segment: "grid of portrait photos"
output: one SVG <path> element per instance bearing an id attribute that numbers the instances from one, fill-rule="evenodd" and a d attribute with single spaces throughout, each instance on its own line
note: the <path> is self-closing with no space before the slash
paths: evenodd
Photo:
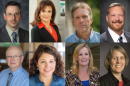
<path id="1" fill-rule="evenodd" d="M 0 86 L 130 86 L 130 64 L 129 60 L 130 56 L 130 22 L 129 24 L 130 16 L 130 10 L 129 12 L 130 4 L 130 0 L 0 0 Z"/>

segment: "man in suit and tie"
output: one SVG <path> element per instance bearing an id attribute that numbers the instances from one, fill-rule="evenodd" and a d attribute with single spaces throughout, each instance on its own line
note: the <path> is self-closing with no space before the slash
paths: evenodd
<path id="1" fill-rule="evenodd" d="M 123 30 L 123 28 L 125 21 L 125 16 L 126 18 L 125 13 L 125 11 L 123 5 L 122 5 L 118 3 L 112 3 L 108 8 L 106 18 L 107 21 L 109 26 L 107 30 L 105 32 L 101 34 L 100 38 L 100 42 L 112 42 L 119 43 L 126 42 L 124 43 L 130 42 L 130 33 Z"/>
<path id="2" fill-rule="evenodd" d="M 19 27 L 19 23 L 22 17 L 21 9 L 21 5 L 17 2 L 16 1 L 12 1 L 8 2 L 5 6 L 4 13 L 3 12 L 4 18 L 6 21 L 6 25 L 3 26 L 0 30 L 0 42 L 14 42 L 12 43 L 19 42 L 29 42 L 29 32 Z"/>

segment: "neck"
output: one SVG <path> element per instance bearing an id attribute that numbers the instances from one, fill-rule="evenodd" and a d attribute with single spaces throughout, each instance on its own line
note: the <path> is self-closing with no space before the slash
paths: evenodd
<path id="1" fill-rule="evenodd" d="M 50 21 L 46 22 L 44 21 L 40 21 L 46 25 L 47 26 L 45 27 L 50 26 Z"/>
<path id="2" fill-rule="evenodd" d="M 39 73 L 39 78 L 43 83 L 44 81 L 45 86 L 50 86 L 51 82 L 53 78 L 53 75 L 49 76 L 44 76 L 43 74 Z"/>
<path id="3" fill-rule="evenodd" d="M 76 36 L 77 35 L 79 39 L 83 39 L 85 41 L 88 39 L 91 33 L 91 28 L 88 29 L 88 30 L 80 33 L 76 32 Z"/>
<path id="4" fill-rule="evenodd" d="M 18 68 L 10 68 L 11 72 L 13 72 L 19 69 L 21 66 Z"/>
<path id="5" fill-rule="evenodd" d="M 14 28 L 10 27 L 7 23 L 7 27 L 13 31 L 15 31 L 18 27 L 18 26 Z"/>
<path id="6" fill-rule="evenodd" d="M 79 64 L 79 73 L 88 73 L 88 66 L 80 66 Z"/>
<path id="7" fill-rule="evenodd" d="M 116 73 L 112 72 L 113 75 L 120 81 L 122 81 L 121 73 Z"/>

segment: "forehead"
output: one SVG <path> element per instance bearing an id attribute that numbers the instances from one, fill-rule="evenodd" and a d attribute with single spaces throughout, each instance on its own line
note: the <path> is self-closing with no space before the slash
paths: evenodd
<path id="1" fill-rule="evenodd" d="M 18 6 L 8 6 L 6 10 L 6 13 L 11 13 L 20 12 L 20 10 Z"/>
<path id="2" fill-rule="evenodd" d="M 40 60 L 44 59 L 45 60 L 49 60 L 54 59 L 54 56 L 50 54 L 46 53 L 42 53 L 42 54 L 39 59 Z"/>
<path id="3" fill-rule="evenodd" d="M 81 48 L 79 52 L 88 52 L 88 49 L 86 47 L 82 47 L 84 48 Z"/>
<path id="4" fill-rule="evenodd" d="M 85 15 L 89 16 L 89 11 L 87 9 L 83 8 L 77 8 L 74 12 L 73 14 L 75 16 L 73 17 Z"/>
<path id="5" fill-rule="evenodd" d="M 19 48 L 15 47 L 12 47 L 7 50 L 7 54 L 20 54 L 21 52 Z"/>
<path id="6" fill-rule="evenodd" d="M 110 8 L 109 9 L 109 13 L 124 13 L 124 11 L 122 7 L 120 6 L 115 6 Z"/>
<path id="7" fill-rule="evenodd" d="M 119 55 L 124 56 L 124 55 L 121 51 L 117 50 L 114 50 L 112 54 L 114 56 L 115 55 Z"/>
<path id="8" fill-rule="evenodd" d="M 45 8 L 44 6 L 42 10 L 52 10 L 52 7 L 50 6 L 45 6 Z"/>

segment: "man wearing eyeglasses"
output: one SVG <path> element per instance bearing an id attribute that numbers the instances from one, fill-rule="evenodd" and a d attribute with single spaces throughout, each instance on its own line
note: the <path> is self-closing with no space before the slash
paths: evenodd
<path id="1" fill-rule="evenodd" d="M 26 71 L 26 70 L 23 69 L 22 64 L 24 58 L 21 48 L 17 46 L 13 46 L 9 47 L 6 51 L 6 58 L 7 66 L 8 64 L 9 68 L 4 70 L 0 73 L 0 86 L 29 86 L 29 75 Z"/>
<path id="2" fill-rule="evenodd" d="M 15 43 L 20 42 L 28 42 L 29 40 L 29 32 L 19 27 L 19 24 L 22 17 L 21 9 L 21 5 L 17 2 L 15 1 L 11 1 L 9 2 L 5 5 L 4 14 L 3 12 L 4 18 L 6 21 L 6 25 L 1 28 L 0 31 L 0 42 L 11 42 Z"/>

